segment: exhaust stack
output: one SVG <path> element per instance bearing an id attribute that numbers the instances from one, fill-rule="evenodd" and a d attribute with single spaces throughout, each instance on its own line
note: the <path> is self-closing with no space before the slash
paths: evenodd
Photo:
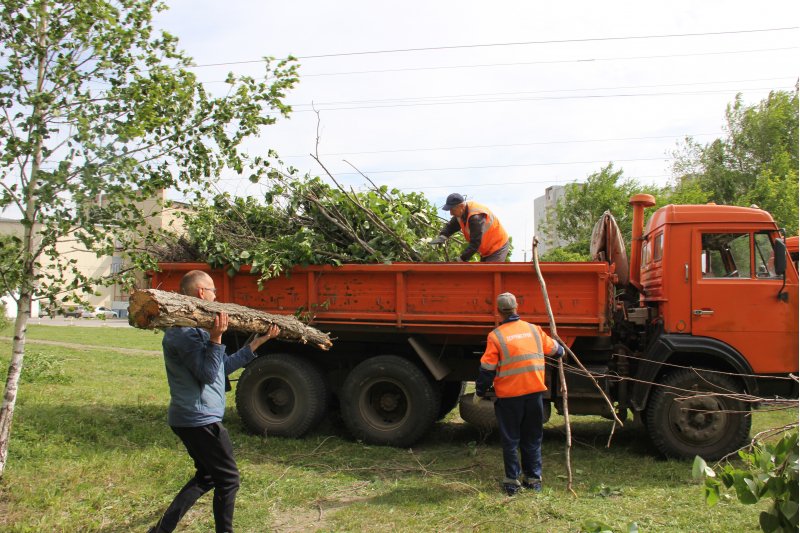
<path id="1" fill-rule="evenodd" d="M 655 206 L 655 198 L 649 194 L 637 194 L 631 198 L 629 202 L 633 207 L 632 233 L 631 244 L 631 251 L 629 281 L 638 291 L 642 289 L 640 278 L 642 240 L 644 221 L 644 208 Z"/>

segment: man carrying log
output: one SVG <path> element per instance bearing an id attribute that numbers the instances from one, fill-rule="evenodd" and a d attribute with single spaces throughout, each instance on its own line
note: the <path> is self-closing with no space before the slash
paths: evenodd
<path id="1" fill-rule="evenodd" d="M 168 423 L 184 444 L 196 467 L 196 474 L 180 491 L 158 523 L 150 529 L 149 533 L 172 532 L 181 518 L 201 496 L 213 488 L 213 509 L 216 533 L 231 532 L 236 494 L 240 484 L 239 472 L 233 455 L 232 444 L 227 431 L 222 423 L 225 406 L 226 376 L 254 359 L 256 350 L 265 342 L 278 336 L 281 328 L 273 324 L 266 333 L 253 339 L 249 344 L 230 356 L 226 355 L 221 335 L 228 329 L 228 314 L 221 312 L 215 316 L 213 326 L 208 330 L 196 327 L 171 327 L 166 329 L 162 343 L 171 398 L 168 413 Z M 180 286 L 182 294 L 211 302 L 216 301 L 216 289 L 212 278 L 205 272 L 194 270 L 183 275 Z"/>

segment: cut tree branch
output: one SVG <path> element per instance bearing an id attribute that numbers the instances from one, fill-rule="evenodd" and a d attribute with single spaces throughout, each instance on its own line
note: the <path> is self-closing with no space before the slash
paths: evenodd
<path id="1" fill-rule="evenodd" d="M 251 333 L 266 333 L 273 323 L 280 328 L 279 340 L 313 345 L 322 350 L 327 350 L 333 345 L 329 335 L 299 321 L 294 316 L 271 314 L 234 304 L 208 301 L 186 295 L 154 289 L 134 291 L 129 301 L 129 322 L 132 326 L 143 329 L 150 329 L 174 327 L 199 327 L 209 329 L 213 326 L 215 317 L 220 312 L 228 313 L 230 329 L 237 331 Z"/>

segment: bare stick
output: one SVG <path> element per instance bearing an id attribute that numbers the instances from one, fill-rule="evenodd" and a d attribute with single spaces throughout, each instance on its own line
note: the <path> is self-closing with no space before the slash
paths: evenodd
<path id="1" fill-rule="evenodd" d="M 577 497 L 577 493 L 573 490 L 573 475 L 571 465 L 571 449 L 572 445 L 571 426 L 569 415 L 568 402 L 568 392 L 564 369 L 563 357 L 558 360 L 558 367 L 560 382 L 562 401 L 562 405 L 565 422 L 566 434 L 566 464 L 568 475 L 567 490 Z M 564 345 L 557 336 L 556 326 L 546 289 L 546 285 L 539 266 L 537 247 L 539 242 L 534 236 L 532 245 L 534 265 L 540 285 L 550 322 L 551 335 L 561 344 Z"/>

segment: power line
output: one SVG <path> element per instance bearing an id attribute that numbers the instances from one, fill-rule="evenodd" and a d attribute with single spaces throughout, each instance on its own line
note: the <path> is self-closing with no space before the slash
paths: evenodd
<path id="1" fill-rule="evenodd" d="M 464 149 L 499 148 L 504 147 L 518 147 L 540 145 L 564 144 L 598 142 L 608 142 L 642 140 L 650 140 L 692 137 L 715 136 L 720 133 L 698 133 L 694 134 L 630 137 L 614 138 L 592 139 L 557 140 L 551 141 L 540 141 L 521 143 L 455 146 L 426 148 L 414 148 L 350 152 L 324 153 L 320 156 L 363 155 L 389 153 L 422 152 L 427 151 L 442 151 Z M 283 156 L 286 158 L 295 158 L 308 157 L 308 154 L 294 155 Z"/>
<path id="2" fill-rule="evenodd" d="M 534 184 L 538 185 L 549 184 L 568 184 L 579 183 L 583 180 L 572 178 L 547 178 L 545 179 L 535 179 L 520 181 L 515 181 L 483 183 L 472 183 L 450 184 L 430 185 L 403 187 L 391 187 L 400 190 L 419 190 L 442 189 L 459 189 L 483 187 L 530 185 Z M 269 187 L 264 183 L 253 184 L 244 178 L 223 178 L 218 181 L 246 181 L 246 185 L 256 185 L 262 188 Z M 664 174 L 659 175 L 649 175 L 635 176 L 640 179 L 667 178 L 671 176 Z"/>
<path id="3" fill-rule="evenodd" d="M 549 184 L 571 184 L 580 183 L 581 180 L 570 178 L 564 179 L 554 179 L 534 180 L 503 182 L 482 183 L 460 184 L 432 185 L 428 186 L 400 187 L 394 187 L 400 190 L 418 190 L 441 189 L 460 189 L 482 187 L 509 186 L 538 184 L 536 185 Z M 637 176 L 637 178 L 642 179 L 664 178 L 671 177 L 668 175 L 647 175 L 645 176 Z"/>
<path id="4" fill-rule="evenodd" d="M 577 63 L 598 62 L 628 60 L 658 59 L 682 57 L 712 56 L 792 50 L 796 50 L 798 46 L 787 47 L 710 52 L 700 52 L 680 54 L 672 54 L 637 56 L 624 56 L 612 57 L 557 60 L 545 60 L 517 62 L 453 65 L 445 65 L 426 67 L 407 67 L 401 68 L 338 72 L 302 74 L 302 78 L 331 76 L 402 72 L 461 69 L 512 66 L 521 66 L 543 64 L 554 64 Z"/>
<path id="5" fill-rule="evenodd" d="M 617 162 L 656 161 L 663 161 L 668 158 L 663 157 L 656 158 L 642 158 L 620 159 L 610 158 L 601 160 L 535 163 L 508 164 L 453 167 L 436 167 L 416 169 L 370 170 L 372 171 L 363 171 L 366 175 L 414 172 L 428 172 L 458 170 L 489 169 L 492 168 L 507 168 L 522 167 L 545 166 L 571 165 L 578 164 L 598 164 L 607 163 L 611 161 Z M 332 174 L 335 176 L 360 175 L 356 172 L 341 172 Z"/>
<path id="6" fill-rule="evenodd" d="M 598 58 L 591 58 L 559 60 L 546 60 L 523 62 L 493 63 L 479 64 L 449 65 L 426 67 L 412 67 L 389 69 L 320 73 L 302 73 L 301 78 L 347 75 L 402 72 L 415 71 L 448 70 L 456 69 L 479 68 L 510 66 L 521 66 L 541 64 L 556 64 L 602 62 L 649 59 L 665 59 L 679 57 L 691 57 L 728 55 L 793 50 L 797 50 L 797 46 L 787 47 L 709 52 L 699 52 L 680 54 L 672 54 L 641 56 L 625 56 Z M 228 80 L 211 80 L 200 82 L 205 84 L 222 83 L 228 83 Z"/>
<path id="7" fill-rule="evenodd" d="M 385 108 L 396 108 L 428 106 L 497 103 L 566 100 L 642 97 L 679 96 L 699 96 L 711 94 L 721 94 L 735 92 L 743 92 L 767 90 L 775 90 L 777 87 L 757 87 L 753 88 L 697 91 L 686 91 L 643 93 L 625 93 L 602 95 L 554 96 L 515 98 L 483 99 L 451 101 L 407 103 L 393 104 L 381 104 L 361 106 L 333 107 L 314 110 L 302 110 L 292 111 L 296 113 L 306 113 L 320 111 L 338 111 Z M 788 90 L 794 87 L 778 88 Z"/>
<path id="8" fill-rule="evenodd" d="M 472 44 L 396 49 L 345 52 L 300 56 L 296 56 L 297 59 L 314 59 L 353 56 L 402 53 L 462 49 L 552 44 L 613 41 L 673 38 L 694 37 L 773 32 L 796 30 L 798 26 L 786 27 L 724 31 L 672 34 L 661 34 L 582 38 L 498 43 Z M 197 65 L 190 68 L 201 68 L 253 63 L 264 63 L 264 59 L 247 60 L 212 63 Z"/>
<path id="9" fill-rule="evenodd" d="M 490 93 L 471 93 L 452 95 L 427 96 L 408 98 L 393 98 L 347 101 L 314 102 L 309 104 L 288 104 L 293 107 L 310 107 L 328 105 L 366 104 L 377 103 L 406 102 L 463 98 L 489 97 L 519 95 L 530 95 L 565 92 L 600 91 L 627 89 L 656 88 L 707 85 L 715 85 L 727 83 L 743 83 L 785 80 L 794 80 L 795 76 L 734 80 L 705 81 L 677 83 L 636 85 L 601 87 L 567 88 L 532 91 L 525 91 Z"/>

